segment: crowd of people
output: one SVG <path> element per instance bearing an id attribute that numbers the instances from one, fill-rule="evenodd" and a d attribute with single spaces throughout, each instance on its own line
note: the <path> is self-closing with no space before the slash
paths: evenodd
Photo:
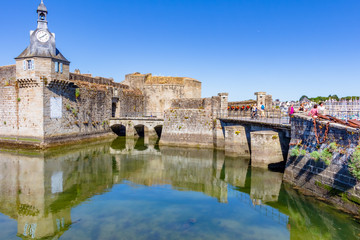
<path id="1" fill-rule="evenodd" d="M 305 107 L 303 102 L 297 110 L 295 110 L 294 105 L 295 104 L 291 104 L 289 108 L 288 109 L 288 114 L 290 118 L 289 123 L 291 122 L 291 118 L 292 118 L 294 113 L 297 112 L 308 112 L 308 115 L 312 117 L 313 118 L 317 118 L 319 114 L 324 115 L 326 114 L 326 110 L 324 105 L 323 102 L 320 102 L 319 105 L 315 104 L 312 109 L 309 110 L 305 108 Z"/>
<path id="2" fill-rule="evenodd" d="M 260 107 L 259 108 L 256 104 L 251 106 L 251 118 L 265 117 L 265 105 L 263 104 L 262 103 Z M 260 116 L 259 114 L 260 111 Z"/>

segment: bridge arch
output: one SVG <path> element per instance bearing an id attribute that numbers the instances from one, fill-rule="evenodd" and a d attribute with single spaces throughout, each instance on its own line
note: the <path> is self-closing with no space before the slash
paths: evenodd
<path id="1" fill-rule="evenodd" d="M 126 136 L 126 126 L 125 126 L 121 124 L 115 124 L 111 126 L 112 131 L 119 136 Z"/>
<path id="2" fill-rule="evenodd" d="M 134 126 L 135 132 L 135 134 L 139 136 L 140 137 L 145 137 L 146 133 L 148 133 L 148 127 L 143 124 L 139 124 Z"/>
<path id="3" fill-rule="evenodd" d="M 158 137 L 159 138 L 160 138 L 162 133 L 163 125 L 158 125 L 154 127 L 154 129 Z"/>

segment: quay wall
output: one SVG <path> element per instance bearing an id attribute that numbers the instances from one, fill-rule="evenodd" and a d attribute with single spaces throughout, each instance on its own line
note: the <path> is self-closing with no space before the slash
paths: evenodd
<path id="1" fill-rule="evenodd" d="M 288 182 L 298 187 L 302 190 L 316 196 L 327 200 L 339 207 L 354 214 L 358 214 L 360 209 L 360 182 L 349 172 L 349 162 L 354 152 L 359 144 L 359 130 L 334 123 L 330 123 L 328 127 L 326 126 L 327 122 L 321 121 L 316 124 L 316 129 L 320 143 L 317 140 L 314 129 L 314 123 L 312 118 L 302 115 L 297 114 L 292 119 L 290 148 L 284 175 L 284 181 Z M 330 160 L 326 165 L 326 159 Z M 327 136 L 325 140 L 324 139 L 327 131 Z M 319 159 L 315 158 L 318 154 Z"/>

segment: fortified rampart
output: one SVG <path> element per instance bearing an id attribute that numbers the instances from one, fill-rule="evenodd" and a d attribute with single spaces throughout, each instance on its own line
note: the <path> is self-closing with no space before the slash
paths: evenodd
<path id="1" fill-rule="evenodd" d="M 217 114 L 225 104 L 222 102 L 227 102 L 227 94 L 218 94 L 220 95 L 211 98 L 197 99 L 179 99 L 173 100 L 171 109 L 165 111 L 164 124 L 160 142 L 160 144 L 165 145 L 209 147 L 213 147 L 217 145 L 217 136 L 223 140 L 222 148 L 224 144 L 224 138 L 219 121 L 217 119 Z M 217 131 L 219 126 L 219 132 Z"/>
<path id="2" fill-rule="evenodd" d="M 360 209 L 360 185 L 356 178 L 349 172 L 349 162 L 359 144 L 359 130 L 334 123 L 328 124 L 324 121 L 317 122 L 315 127 L 312 118 L 302 115 L 296 115 L 292 120 L 291 138 L 289 154 L 283 179 L 315 195 L 323 198 L 353 213 L 357 214 Z"/>
<path id="3" fill-rule="evenodd" d="M 144 111 L 144 97 L 140 90 L 136 89 L 130 89 L 130 87 L 119 83 L 115 83 L 112 79 L 88 76 L 79 74 L 69 73 L 69 79 L 55 79 L 44 77 L 40 77 L 40 82 L 32 78 L 17 78 L 17 72 L 16 65 L 9 66 L 0 67 L 0 142 L 4 142 L 30 145 L 45 146 L 67 141 L 80 140 L 86 138 L 99 136 L 110 134 L 109 121 L 110 117 L 123 112 L 130 113 Z"/>
<path id="4" fill-rule="evenodd" d="M 133 73 L 125 76 L 125 80 L 121 83 L 128 85 L 132 88 L 136 88 L 141 90 L 144 95 L 144 100 L 145 112 L 149 113 L 161 113 L 165 110 L 171 108 L 171 102 L 173 99 L 194 98 L 201 98 L 201 82 L 191 78 L 181 77 L 172 77 L 154 76 L 150 74 Z"/>
<path id="5" fill-rule="evenodd" d="M 0 67 L 0 134 L 6 133 L 11 134 L 15 134 L 15 128 L 17 121 L 17 114 L 18 110 L 17 99 L 17 93 L 15 88 L 16 78 L 16 68 L 15 64 L 10 66 Z"/>

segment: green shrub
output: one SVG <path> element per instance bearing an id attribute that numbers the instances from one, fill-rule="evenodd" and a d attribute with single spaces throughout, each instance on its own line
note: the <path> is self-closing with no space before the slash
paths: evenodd
<path id="1" fill-rule="evenodd" d="M 310 156 L 313 160 L 318 161 L 320 158 L 320 153 L 317 151 L 313 151 L 315 152 L 310 153 Z"/>
<path id="2" fill-rule="evenodd" d="M 72 109 L 72 112 L 75 117 L 77 117 L 78 111 L 76 109 Z"/>
<path id="3" fill-rule="evenodd" d="M 325 162 L 326 165 L 330 165 L 331 161 L 333 157 L 332 152 L 330 152 L 329 148 L 327 148 L 323 150 L 320 155 L 321 159 Z"/>
<path id="4" fill-rule="evenodd" d="M 300 155 L 300 151 L 298 146 L 295 147 L 290 150 L 290 156 L 293 157 L 298 157 Z"/>
<path id="5" fill-rule="evenodd" d="M 300 154 L 301 156 L 305 156 L 307 152 L 305 151 L 307 150 L 304 149 L 300 150 Z"/>
<path id="6" fill-rule="evenodd" d="M 360 179 L 360 150 L 358 146 L 357 148 L 351 157 L 348 165 L 350 173 L 355 177 L 358 179 Z"/>
<path id="7" fill-rule="evenodd" d="M 338 150 L 336 142 L 333 142 L 329 144 L 329 148 L 330 152 L 336 152 Z"/>
<path id="8" fill-rule="evenodd" d="M 78 98 L 79 98 L 80 94 L 80 89 L 78 88 L 76 88 L 75 93 L 75 97 Z"/>

